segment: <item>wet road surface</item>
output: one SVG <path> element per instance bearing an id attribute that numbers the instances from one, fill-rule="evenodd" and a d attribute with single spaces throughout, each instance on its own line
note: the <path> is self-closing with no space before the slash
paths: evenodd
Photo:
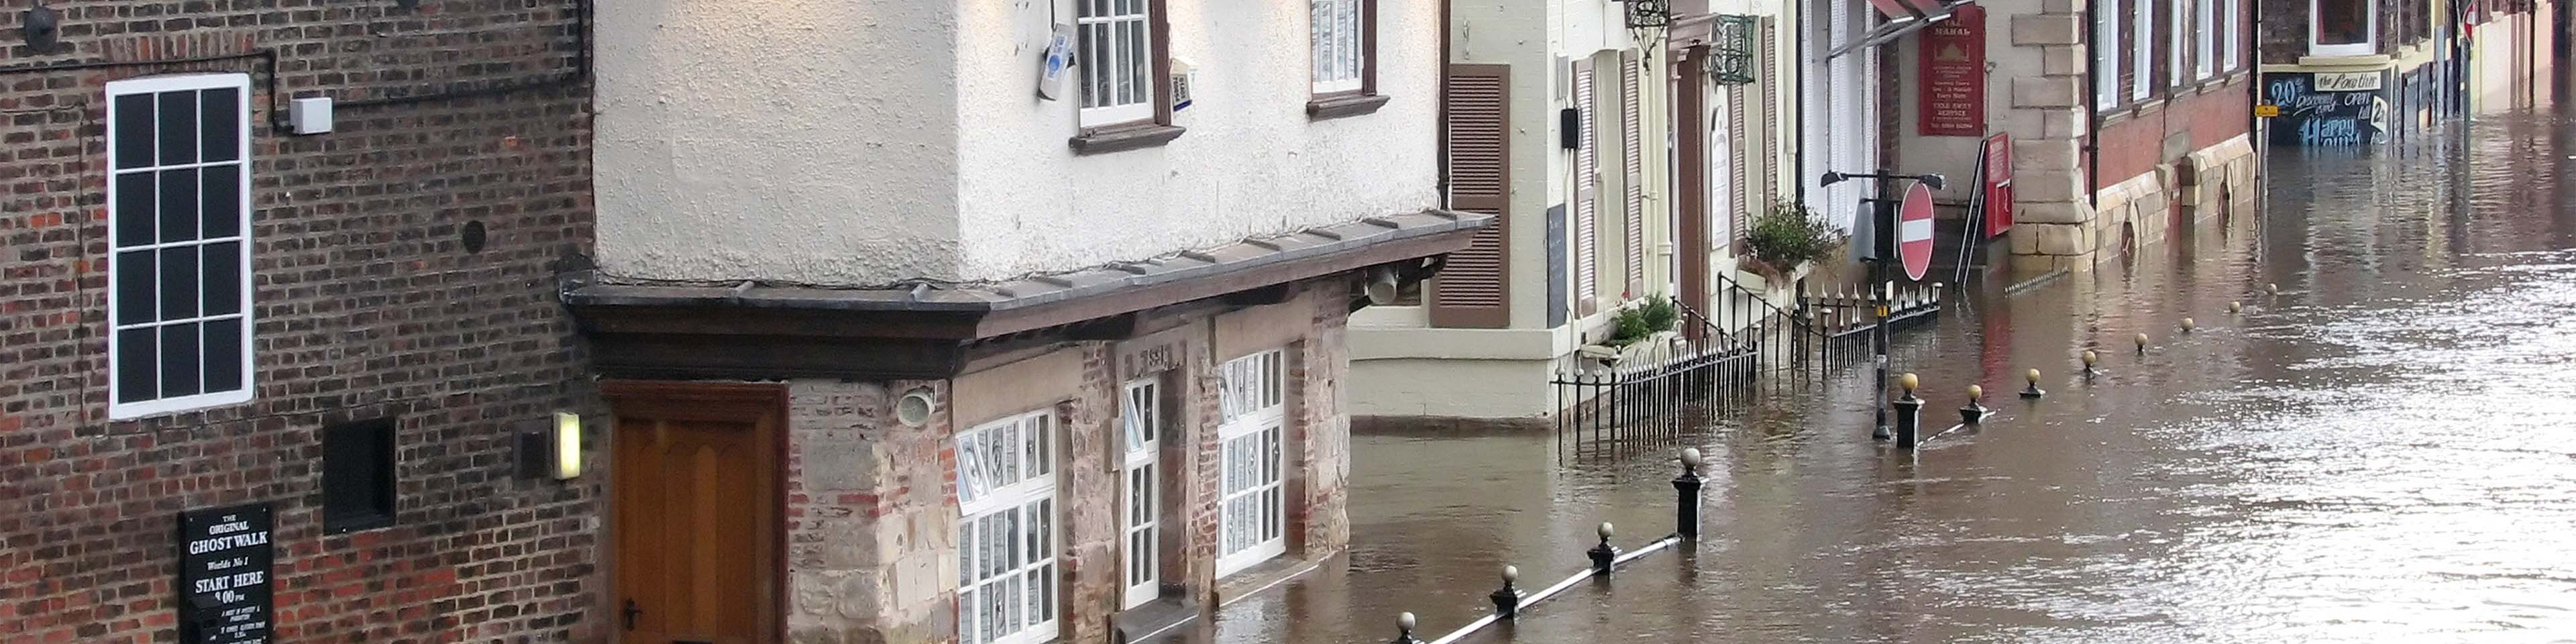
<path id="1" fill-rule="evenodd" d="M 2506 115 L 2427 144 L 2365 153 L 2275 150 L 2265 216 L 2208 222 L 2140 252 L 2008 297 L 1989 289 L 1896 340 L 1895 364 L 1922 375 L 1928 426 L 1952 423 L 1966 384 L 1982 382 L 2001 418 L 1908 455 L 1867 439 L 1870 393 L 1862 364 L 1770 389 L 1718 417 L 1716 429 L 1686 440 L 1709 453 L 1703 538 L 1531 609 L 1522 620 L 1463 642 L 2576 642 L 2576 317 L 2576 124 Z M 1385 643 L 1399 611 L 1418 612 L 1426 641 L 1485 614 L 1500 564 L 1518 564 L 1532 590 L 1580 569 L 1596 522 L 1622 525 L 1617 542 L 1630 547 L 1672 532 L 1672 447 L 1605 457 L 1551 435 L 1355 436 L 1350 553 L 1303 577 L 1222 609 L 1212 639 L 1226 643 Z M 2033 402 L 2014 398 L 2023 368 L 2043 369 L 2050 395 Z M 2088 381 L 2071 376 L 2082 348 L 2100 348 L 2104 373 Z M 2154 338 L 2143 357 L 2129 348 L 2137 332 Z"/>

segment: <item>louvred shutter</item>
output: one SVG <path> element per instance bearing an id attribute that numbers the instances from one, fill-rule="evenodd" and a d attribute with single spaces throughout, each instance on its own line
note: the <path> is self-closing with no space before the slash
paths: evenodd
<path id="1" fill-rule="evenodd" d="M 1450 253 L 1441 272 L 1430 281 L 1428 292 L 1429 321 L 1436 327 L 1471 328 L 1503 328 L 1509 326 L 1509 215 L 1508 210 L 1509 66 L 1496 64 L 1452 64 L 1446 77 L 1450 139 L 1450 185 L 1453 208 L 1461 211 L 1494 215 L 1494 223 L 1478 231 L 1465 249 Z"/>
<path id="2" fill-rule="evenodd" d="M 1625 191 L 1623 224 L 1627 290 L 1632 295 L 1643 295 L 1645 282 L 1646 248 L 1645 160 L 1647 143 L 1643 141 L 1642 120 L 1640 58 L 1632 51 L 1621 54 L 1621 126 L 1623 146 L 1623 171 Z"/>
<path id="3" fill-rule="evenodd" d="M 1778 94 L 1780 86 L 1775 58 L 1777 54 L 1776 25 L 1774 18 L 1764 16 L 1761 20 L 1760 39 L 1757 49 L 1757 69 L 1764 70 L 1759 75 L 1762 98 L 1761 156 L 1758 165 L 1761 207 L 1767 210 L 1772 204 L 1777 203 L 1785 192 L 1780 183 L 1780 159 L 1781 129 L 1779 117 L 1782 111 Z"/>
<path id="4" fill-rule="evenodd" d="M 1597 144 L 1594 135 L 1595 102 L 1594 69 L 1588 61 L 1578 61 L 1573 71 L 1574 102 L 1579 125 L 1575 179 L 1574 211 L 1575 289 L 1579 315 L 1592 315 L 1598 300 L 1597 189 L 1599 181 Z"/>
<path id="5" fill-rule="evenodd" d="M 1748 112 L 1759 108 L 1748 103 L 1750 93 L 1740 84 L 1727 87 L 1729 112 L 1726 125 L 1731 143 L 1728 158 L 1731 196 L 1733 201 L 1731 223 L 1726 233 L 1728 243 L 1742 239 L 1747 228 L 1747 222 L 1754 210 L 1753 201 L 1761 191 L 1750 184 L 1752 172 L 1747 166 L 1751 156 L 1748 151 L 1754 147 L 1753 133 L 1748 130 Z"/>

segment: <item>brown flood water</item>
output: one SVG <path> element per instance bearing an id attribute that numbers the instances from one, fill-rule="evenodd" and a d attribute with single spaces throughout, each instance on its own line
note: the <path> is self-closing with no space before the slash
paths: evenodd
<path id="1" fill-rule="evenodd" d="M 1709 453 L 1703 539 L 1632 563 L 1607 583 L 1588 582 L 1464 643 L 1717 642 L 2576 642 L 2576 317 L 2576 125 L 2546 116 L 2499 116 L 2416 146 L 2357 153 L 2275 150 L 2264 218 L 2243 215 L 2014 296 L 1990 287 L 1895 340 L 1896 369 L 1922 374 L 1928 426 L 1953 423 L 1967 383 L 1983 383 L 2001 418 L 1908 455 L 1868 440 L 1870 393 L 1863 364 L 1763 391 L 1687 442 Z M 1208 637 L 1223 643 L 1361 644 L 1391 640 L 1398 611 L 1418 612 L 1427 641 L 1485 614 L 1499 565 L 1518 564 L 1531 590 L 1580 570 L 1596 522 L 1616 522 L 1628 547 L 1672 532 L 1671 449 L 1613 459 L 1574 453 L 1554 435 L 1356 436 L 1351 551 L 1312 574 L 1224 608 Z M 2101 347 L 2105 373 L 2088 382 L 2071 376 L 2082 347 Z M 2023 368 L 2045 371 L 2045 399 L 2015 399 Z M 2129 350 L 2136 332 L 2155 338 L 2146 356 Z"/>

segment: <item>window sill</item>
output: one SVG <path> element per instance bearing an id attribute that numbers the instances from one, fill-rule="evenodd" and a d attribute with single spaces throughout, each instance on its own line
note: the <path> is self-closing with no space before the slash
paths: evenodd
<path id="1" fill-rule="evenodd" d="M 396 523 L 391 515 L 372 514 L 336 519 L 325 518 L 323 533 L 327 536 L 337 536 L 391 527 Z"/>
<path id="2" fill-rule="evenodd" d="M 1202 606 L 1196 602 L 1168 595 L 1118 613 L 1112 617 L 1113 627 L 1120 636 L 1116 641 L 1144 642 L 1190 625 L 1200 617 Z"/>
<path id="3" fill-rule="evenodd" d="M 1311 120 L 1324 120 L 1369 114 L 1377 111 L 1390 101 L 1390 96 L 1379 94 L 1358 94 L 1354 93 L 1323 96 L 1316 97 L 1307 103 L 1306 111 Z"/>
<path id="4" fill-rule="evenodd" d="M 1103 154 L 1162 146 L 1175 139 L 1185 132 L 1185 128 L 1155 123 L 1130 124 L 1086 131 L 1068 140 L 1069 146 L 1076 155 Z"/>

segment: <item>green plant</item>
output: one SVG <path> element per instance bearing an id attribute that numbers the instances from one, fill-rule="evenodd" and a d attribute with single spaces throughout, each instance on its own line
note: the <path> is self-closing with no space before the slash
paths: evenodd
<path id="1" fill-rule="evenodd" d="M 1645 304 L 1635 309 L 1650 332 L 1659 332 L 1672 330 L 1678 320 L 1678 310 L 1674 302 L 1668 297 L 1657 295 L 1649 298 Z"/>
<path id="2" fill-rule="evenodd" d="M 1784 199 L 1752 220 L 1746 241 L 1752 255 L 1784 272 L 1798 265 L 1818 258 L 1831 248 L 1835 234 L 1834 229 L 1813 214 L 1801 203 Z"/>
<path id="3" fill-rule="evenodd" d="M 1671 330 L 1677 321 L 1679 312 L 1673 301 L 1663 296 L 1653 296 L 1643 305 L 1621 310 L 1613 318 L 1613 334 L 1601 343 L 1607 346 L 1619 347 L 1635 343 L 1654 333 Z"/>

